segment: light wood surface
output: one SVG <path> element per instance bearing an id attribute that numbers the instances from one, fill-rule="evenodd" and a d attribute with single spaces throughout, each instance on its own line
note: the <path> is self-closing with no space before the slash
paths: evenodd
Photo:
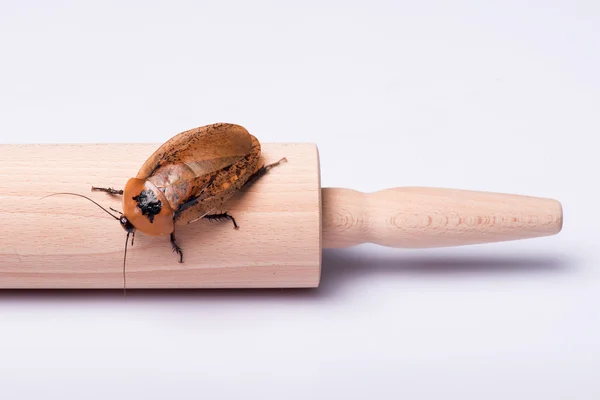
<path id="1" fill-rule="evenodd" d="M 562 209 L 558 201 L 524 196 L 431 188 L 398 188 L 367 194 L 348 189 L 328 188 L 321 189 L 318 153 L 315 144 L 263 144 L 263 161 L 269 163 L 286 156 L 288 160 L 232 199 L 224 210 L 235 216 L 241 229 L 235 231 L 229 222 L 211 222 L 202 220 L 178 229 L 177 239 L 184 252 L 184 264 L 179 264 L 167 238 L 136 234 L 134 246 L 127 251 L 127 288 L 254 288 L 315 287 L 319 285 L 322 247 L 346 247 L 368 242 L 389 246 L 411 248 L 449 246 L 510 240 L 551 235 L 559 232 L 562 226 Z M 145 159 L 157 148 L 157 144 L 104 144 L 100 145 L 0 145 L 0 156 L 4 163 L 0 170 L 0 288 L 123 288 L 122 264 L 125 234 L 119 224 L 90 202 L 75 196 L 42 197 L 55 192 L 83 193 L 106 207 L 122 208 L 120 198 L 90 191 L 91 185 L 122 188 L 127 179 L 135 175 Z"/>
<path id="2" fill-rule="evenodd" d="M 3 161 L 0 173 L 0 288 L 123 288 L 122 268 L 125 234 L 119 223 L 93 204 L 82 198 L 71 196 L 42 197 L 55 192 L 74 192 L 86 195 L 103 205 L 121 210 L 121 201 L 104 193 L 91 192 L 91 185 L 121 188 L 129 177 L 135 176 L 144 160 L 157 148 L 156 144 L 105 144 L 99 145 L 0 145 L 0 157 Z M 179 264 L 167 237 L 150 237 L 138 232 L 127 254 L 127 288 L 228 288 L 315 287 L 319 284 L 321 260 L 319 164 L 316 146 L 309 144 L 263 144 L 264 162 L 272 162 L 287 156 L 288 162 L 272 170 L 250 187 L 233 198 L 226 210 L 234 216 L 240 228 L 235 230 L 230 222 L 201 221 L 176 229 L 177 240 L 184 252 L 184 264 Z"/>
<path id="3" fill-rule="evenodd" d="M 322 188 L 323 216 L 323 246 L 329 248 L 347 247 L 369 242 L 391 247 L 419 248 L 453 246 L 503 241 L 546 236 L 558 233 L 562 227 L 562 208 L 559 202 L 551 199 L 505 194 L 436 188 L 406 187 L 383 190 L 375 193 L 367 194 L 348 189 L 332 188 Z"/>

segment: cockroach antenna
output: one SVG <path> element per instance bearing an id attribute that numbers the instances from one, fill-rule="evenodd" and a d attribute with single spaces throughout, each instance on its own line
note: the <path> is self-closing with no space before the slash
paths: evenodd
<path id="1" fill-rule="evenodd" d="M 127 232 L 125 247 L 124 253 L 123 266 L 123 282 L 124 296 L 126 299 L 126 290 L 127 286 L 126 281 L 126 264 L 127 250 L 129 238 L 130 233 L 132 232 Z M 133 244 L 133 237 L 132 239 L 132 246 Z"/>
<path id="2" fill-rule="evenodd" d="M 96 202 L 90 198 L 86 196 L 80 194 L 68 192 L 58 192 L 60 193 L 55 193 L 42 197 L 42 199 L 52 196 L 59 195 L 70 195 L 74 196 L 81 197 L 88 200 L 96 205 L 112 217 L 120 221 L 120 218 L 114 215 L 109 211 Z M 135 231 L 128 231 L 127 234 L 125 246 L 123 265 L 123 272 L 124 294 L 126 298 L 126 264 L 127 246 L 129 239 L 130 234 L 132 234 L 132 247 L 133 245 L 133 240 L 135 235 Z M 110 206 L 110 210 L 118 213 L 119 212 L 111 207 Z"/>
<path id="3" fill-rule="evenodd" d="M 119 217 L 114 215 L 109 211 L 96 202 L 90 198 L 86 196 L 80 194 L 67 192 L 58 192 L 60 193 L 55 193 L 42 197 L 42 199 L 53 196 L 58 195 L 71 195 L 81 197 L 86 199 L 93 203 L 103 210 L 112 217 L 118 220 L 119 220 Z"/>

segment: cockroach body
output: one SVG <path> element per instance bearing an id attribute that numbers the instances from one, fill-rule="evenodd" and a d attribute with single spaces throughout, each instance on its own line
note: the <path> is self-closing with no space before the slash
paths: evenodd
<path id="1" fill-rule="evenodd" d="M 137 231 L 153 236 L 169 236 L 174 251 L 178 254 L 179 262 L 183 262 L 183 253 L 175 240 L 175 226 L 191 223 L 203 218 L 213 220 L 231 220 L 235 228 L 239 228 L 233 216 L 218 211 L 238 190 L 262 176 L 271 168 L 287 159 L 283 158 L 275 163 L 258 167 L 261 150 L 260 142 L 244 128 L 233 124 L 219 123 L 189 130 L 178 134 L 159 147 L 144 163 L 135 177 L 130 179 L 121 191 L 112 188 L 92 187 L 92 191 L 100 191 L 115 195 L 122 195 L 123 211 L 118 217 L 94 202 L 117 220 L 127 233 L 125 252 L 126 257 L 128 238 Z"/>

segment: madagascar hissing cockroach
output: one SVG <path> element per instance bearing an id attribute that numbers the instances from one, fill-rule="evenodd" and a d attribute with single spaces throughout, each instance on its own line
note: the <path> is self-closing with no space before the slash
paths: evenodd
<path id="1" fill-rule="evenodd" d="M 259 141 L 244 128 L 235 124 L 218 123 L 189 130 L 178 134 L 159 147 L 144 163 L 136 176 L 128 181 L 123 189 L 92 187 L 92 191 L 99 191 L 122 196 L 123 212 L 117 216 L 86 196 L 74 193 L 54 193 L 75 195 L 88 199 L 119 221 L 127 234 L 125 246 L 123 266 L 123 276 L 125 280 L 125 266 L 128 240 L 130 235 L 135 236 L 136 229 L 150 236 L 169 236 L 173 251 L 177 253 L 179 262 L 183 262 L 183 252 L 176 242 L 174 232 L 177 225 L 189 224 L 202 218 L 212 220 L 229 220 L 238 228 L 235 218 L 226 212 L 218 212 L 227 200 L 237 191 L 264 175 L 268 170 L 286 160 L 285 158 L 271 164 L 259 166 L 261 147 Z M 113 212 L 119 212 L 111 208 Z"/>

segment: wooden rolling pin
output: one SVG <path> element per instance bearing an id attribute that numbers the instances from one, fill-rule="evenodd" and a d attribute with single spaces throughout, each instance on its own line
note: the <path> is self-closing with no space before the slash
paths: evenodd
<path id="1" fill-rule="evenodd" d="M 260 288 L 315 287 L 319 286 L 322 248 L 346 247 L 368 242 L 394 247 L 417 248 L 464 245 L 546 236 L 558 233 L 562 226 L 562 210 L 559 202 L 549 199 L 503 194 L 415 187 L 389 189 L 367 194 L 347 189 L 321 188 L 318 152 L 314 144 L 262 144 L 262 158 L 267 163 L 286 157 L 288 162 L 274 169 L 246 190 L 237 194 L 224 210 L 235 216 L 240 228 L 235 231 L 229 222 L 199 221 L 177 229 L 177 239 L 185 254 L 184 263 L 179 264 L 167 238 L 136 234 L 134 246 L 128 249 L 126 275 L 128 288 Z M 88 201 L 72 196 L 43 197 L 54 192 L 73 192 L 87 195 L 104 206 L 121 210 L 121 200 L 104 193 L 91 192 L 91 186 L 122 188 L 129 177 L 133 177 L 147 157 L 157 148 L 158 144 L 99 144 L 95 145 L 0 145 L 0 157 L 4 161 L 0 170 L 1 216 L 0 241 L 0 288 L 123 288 L 123 257 L 125 233 L 118 223 Z"/>

